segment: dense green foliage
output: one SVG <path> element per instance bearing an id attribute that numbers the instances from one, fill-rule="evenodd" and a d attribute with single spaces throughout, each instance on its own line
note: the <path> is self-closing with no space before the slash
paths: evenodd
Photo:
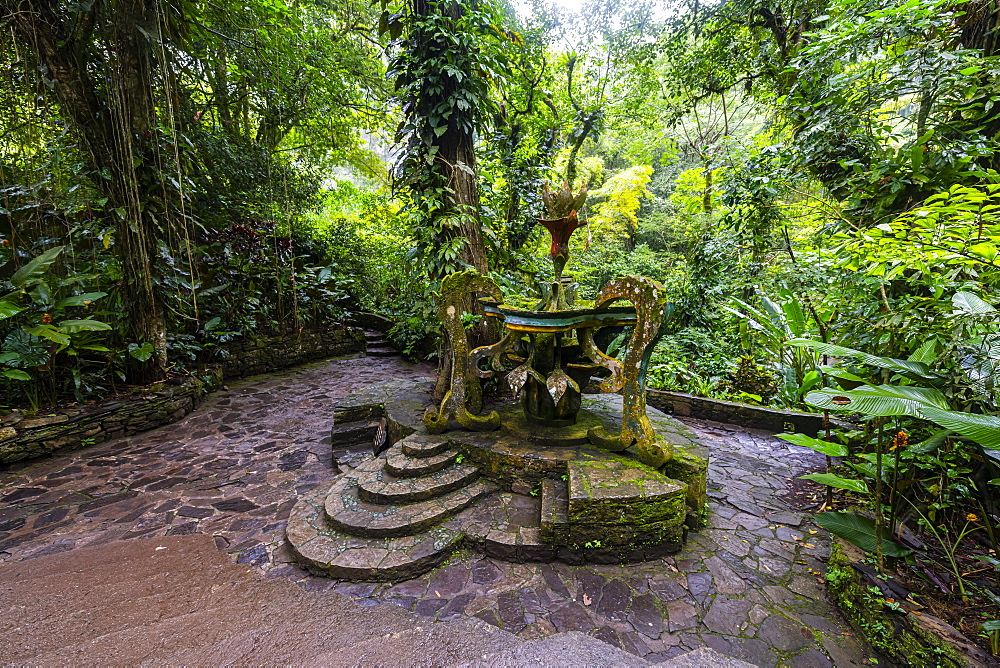
<path id="1" fill-rule="evenodd" d="M 994 540 L 996 446 L 991 420 L 998 413 L 1000 189 L 997 6 L 990 0 L 736 0 L 672 4 L 589 0 L 575 12 L 537 3 L 519 10 L 498 0 L 163 2 L 159 0 L 0 0 L 0 106 L 0 403 L 28 408 L 101 396 L 118 382 L 153 382 L 225 356 L 230 342 L 348 321 L 359 310 L 377 311 L 396 321 L 391 336 L 412 357 L 434 355 L 433 295 L 442 275 L 470 267 L 489 273 L 512 299 L 537 300 L 535 280 L 551 278 L 540 193 L 544 182 L 589 188 L 567 271 L 587 300 L 612 276 L 635 273 L 663 281 L 675 306 L 648 373 L 654 387 L 775 406 L 848 413 L 858 428 L 836 442 L 848 468 L 814 475 L 872 509 L 880 533 L 887 519 L 917 523 L 954 553 L 960 539 Z M 868 520 L 825 518 L 856 535 Z"/>

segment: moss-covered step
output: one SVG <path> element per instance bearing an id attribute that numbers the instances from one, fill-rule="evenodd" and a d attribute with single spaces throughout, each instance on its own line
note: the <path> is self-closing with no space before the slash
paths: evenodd
<path id="1" fill-rule="evenodd" d="M 551 561 L 557 558 L 557 549 L 542 539 L 539 524 L 539 497 L 500 492 L 490 496 L 461 514 L 463 525 L 470 546 L 478 549 L 491 556 L 512 562 Z"/>
<path id="2" fill-rule="evenodd" d="M 290 513 L 286 530 L 288 544 L 297 561 L 315 574 L 341 579 L 377 581 L 399 581 L 417 577 L 444 561 L 460 545 L 464 535 L 461 529 L 461 520 L 453 517 L 423 533 L 397 538 L 361 538 L 344 533 L 330 527 L 325 518 L 323 493 L 300 499 Z"/>
<path id="3" fill-rule="evenodd" d="M 568 530 L 568 495 L 566 481 L 546 479 L 541 483 L 540 522 L 540 534 L 542 539 L 552 542 L 557 532 L 564 535 Z"/>
<path id="4" fill-rule="evenodd" d="M 426 531 L 465 508 L 480 498 L 497 489 L 494 485 L 481 480 L 463 488 L 432 499 L 414 503 L 385 505 L 368 503 L 361 500 L 358 495 L 357 478 L 346 475 L 336 481 L 327 496 L 324 505 L 328 523 L 331 528 L 352 536 L 371 538 L 388 538 L 414 535 Z"/>
<path id="5" fill-rule="evenodd" d="M 656 470 L 629 459 L 611 455 L 602 459 L 568 462 L 567 515 L 565 524 L 553 524 L 552 541 L 573 547 L 590 547 L 659 545 L 668 550 L 677 550 L 682 546 L 687 509 L 686 505 L 687 485 L 667 477 Z"/>
<path id="6" fill-rule="evenodd" d="M 398 478 L 392 475 L 383 467 L 378 467 L 371 470 L 356 471 L 358 488 L 358 495 L 361 500 L 369 503 L 386 505 L 412 503 L 431 499 L 459 489 L 473 483 L 478 477 L 478 471 L 476 467 L 464 464 L 453 464 L 447 468 L 424 476 L 413 478 Z"/>

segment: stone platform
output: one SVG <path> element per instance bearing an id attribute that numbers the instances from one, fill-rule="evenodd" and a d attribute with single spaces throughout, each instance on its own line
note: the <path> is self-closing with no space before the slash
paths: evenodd
<path id="1" fill-rule="evenodd" d="M 518 406 L 500 407 L 504 427 L 493 433 L 454 431 L 439 435 L 426 434 L 421 419 L 423 407 L 430 402 L 430 384 L 391 382 L 351 395 L 338 404 L 333 431 L 334 444 L 353 438 L 354 447 L 370 438 L 376 449 L 384 439 L 393 444 L 378 455 L 358 456 L 353 469 L 343 474 L 331 487 L 300 499 L 291 512 L 287 527 L 288 544 L 300 563 L 315 573 L 351 580 L 398 581 L 419 576 L 441 562 L 464 545 L 508 561 L 618 562 L 643 561 L 680 550 L 687 530 L 701 525 L 704 517 L 708 452 L 690 430 L 652 408 L 650 418 L 658 437 L 674 445 L 675 458 L 659 472 L 639 462 L 636 452 L 609 453 L 582 443 L 588 427 L 603 426 L 611 432 L 620 428 L 621 398 L 615 395 L 586 396 L 578 425 L 562 430 L 530 427 L 521 420 Z"/>

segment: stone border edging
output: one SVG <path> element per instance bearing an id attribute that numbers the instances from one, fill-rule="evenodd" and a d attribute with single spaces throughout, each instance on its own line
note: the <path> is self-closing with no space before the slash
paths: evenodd
<path id="1" fill-rule="evenodd" d="M 197 376 L 183 378 L 176 384 L 163 383 L 142 393 L 138 398 L 114 402 L 91 408 L 58 409 L 50 414 L 25 418 L 6 416 L 0 419 L 0 467 L 24 460 L 42 457 L 62 449 L 74 449 L 140 433 L 179 420 L 194 410 L 208 394 L 219 387 L 225 379 L 249 376 L 290 367 L 325 357 L 364 351 L 364 333 L 359 329 L 336 327 L 294 335 L 260 339 L 238 343 L 232 354 L 221 364 L 198 371 Z"/>
<path id="2" fill-rule="evenodd" d="M 647 389 L 647 403 L 663 411 L 676 416 L 689 417 L 778 432 L 800 432 L 814 437 L 824 429 L 824 415 L 764 407 L 741 403 L 707 398 L 683 393 L 661 390 Z M 839 421 L 831 419 L 831 426 L 842 426 Z"/>
<path id="3" fill-rule="evenodd" d="M 882 598 L 873 594 L 853 565 L 865 558 L 865 552 L 837 537 L 833 537 L 832 551 L 828 564 L 828 587 L 831 597 L 857 632 L 874 647 L 902 665 L 927 666 L 933 665 L 945 668 L 983 668 L 997 665 L 996 660 L 970 640 L 957 629 L 941 619 L 926 612 L 915 612 L 907 601 L 897 602 L 898 610 L 889 610 Z"/>

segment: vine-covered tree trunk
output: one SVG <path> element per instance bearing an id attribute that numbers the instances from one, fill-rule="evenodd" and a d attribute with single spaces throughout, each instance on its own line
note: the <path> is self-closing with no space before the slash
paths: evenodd
<path id="1" fill-rule="evenodd" d="M 442 226 L 439 242 L 446 245 L 458 237 L 465 240 L 459 255 L 462 262 L 485 274 L 489 270 L 479 215 L 479 198 L 477 182 L 477 164 L 474 149 L 472 114 L 457 114 L 453 112 L 445 128 L 437 137 L 436 163 L 442 185 L 451 190 L 446 196 L 446 206 L 442 214 L 449 222 Z M 454 53 L 468 48 L 459 46 L 435 30 L 417 29 L 416 36 L 421 42 L 417 47 L 422 53 L 420 57 L 435 61 L 469 62 L 468 53 Z M 418 103 L 418 114 L 429 119 L 439 112 L 438 107 L 443 99 L 453 98 L 462 92 L 462 82 L 465 78 L 479 76 L 477 72 L 463 72 L 462 80 L 442 76 L 437 81 L 426 81 L 426 93 Z M 431 0 L 413 0 L 413 13 L 418 26 L 431 26 L 436 13 L 456 23 L 464 16 L 465 8 L 461 0 L 438 2 Z"/>
<path id="2" fill-rule="evenodd" d="M 412 0 L 408 48 L 400 78 L 407 81 L 404 106 L 415 130 L 409 139 L 409 154 L 406 163 L 414 189 L 421 197 L 428 191 L 441 193 L 432 210 L 425 212 L 425 224 L 433 227 L 433 238 L 423 237 L 431 278 L 440 278 L 442 273 L 468 265 L 485 275 L 489 269 L 480 218 L 474 134 L 487 91 L 476 63 L 479 36 L 463 23 L 469 9 L 465 0 Z M 496 332 L 484 319 L 468 331 L 473 348 L 496 341 Z M 437 394 L 443 394 L 448 382 L 453 344 L 446 339 Z M 460 306 L 463 312 L 481 315 L 480 306 L 470 298 Z M 440 249 L 456 249 L 458 262 L 437 255 Z"/>
<path id="3" fill-rule="evenodd" d="M 154 158 L 155 108 L 150 86 L 154 75 L 151 37 L 156 35 L 160 25 L 153 0 L 120 0 L 110 5 L 95 2 L 89 10 L 62 7 L 54 0 L 0 0 L 0 6 L 21 46 L 36 54 L 42 74 L 57 100 L 61 113 L 79 135 L 90 161 L 92 179 L 97 189 L 106 197 L 115 222 L 114 244 L 123 267 L 122 299 L 128 318 L 125 341 L 153 344 L 153 356 L 131 370 L 132 381 L 150 382 L 164 378 L 166 367 L 166 323 L 163 304 L 154 281 L 154 258 L 157 252 L 156 215 L 164 210 L 164 193 Z M 105 43 L 99 47 L 92 45 L 93 33 L 100 30 Z"/>

